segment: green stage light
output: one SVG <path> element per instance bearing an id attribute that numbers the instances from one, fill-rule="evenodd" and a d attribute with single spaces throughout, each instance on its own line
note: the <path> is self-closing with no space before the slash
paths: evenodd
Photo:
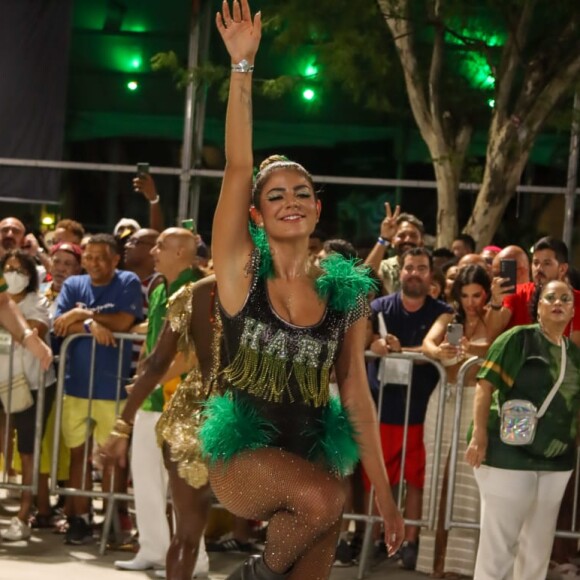
<path id="1" fill-rule="evenodd" d="M 310 88 L 306 88 L 302 93 L 302 97 L 307 101 L 313 101 L 316 95 L 314 90 Z"/>
<path id="2" fill-rule="evenodd" d="M 141 66 L 142 62 L 140 57 L 134 57 L 131 61 L 131 67 L 134 69 L 139 69 Z"/>
<path id="3" fill-rule="evenodd" d="M 493 109 L 495 106 L 495 99 L 488 99 L 487 103 L 489 107 Z"/>
<path id="4" fill-rule="evenodd" d="M 317 75 L 318 73 L 318 68 L 317 66 L 313 64 L 308 64 L 310 65 L 307 65 L 304 71 L 304 76 L 309 77 L 313 77 Z"/>
<path id="5" fill-rule="evenodd" d="M 129 81 L 127 84 L 127 89 L 131 91 L 135 91 L 137 90 L 139 86 L 137 82 L 135 81 Z"/>

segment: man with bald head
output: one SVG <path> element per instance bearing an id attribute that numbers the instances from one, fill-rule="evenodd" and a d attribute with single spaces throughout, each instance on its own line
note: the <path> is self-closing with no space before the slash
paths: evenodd
<path id="1" fill-rule="evenodd" d="M 161 450 L 157 445 L 155 427 L 163 410 L 165 399 L 169 398 L 184 374 L 189 370 L 188 362 L 179 354 L 162 382 L 148 397 L 135 418 L 131 464 L 133 479 L 137 525 L 139 532 L 140 550 L 132 560 L 115 562 L 116 567 L 126 570 L 142 570 L 165 566 L 165 558 L 170 542 L 169 527 L 165 516 L 168 479 Z M 143 355 L 149 355 L 153 350 L 164 322 L 169 298 L 183 286 L 198 279 L 201 274 L 191 268 L 196 259 L 197 245 L 195 237 L 189 230 L 173 227 L 165 230 L 159 235 L 150 251 L 155 270 L 164 277 L 164 282 L 156 287 L 150 295 L 147 333 Z M 129 264 L 135 259 L 132 247 L 152 238 L 151 230 L 137 230 L 129 240 Z M 206 549 L 202 544 L 199 554 Z M 202 557 L 197 560 L 201 562 L 206 559 Z"/>
<path id="2" fill-rule="evenodd" d="M 26 234 L 26 229 L 22 221 L 14 217 L 8 217 L 0 221 L 0 255 L 4 255 L 7 251 L 15 249 L 22 249 L 38 262 L 40 263 L 39 274 L 40 281 L 42 282 L 46 273 L 50 268 L 50 259 L 39 245 L 38 241 L 32 233 Z"/>
<path id="3" fill-rule="evenodd" d="M 458 264 L 458 268 L 461 269 L 469 265 L 478 265 L 489 271 L 489 266 L 485 259 L 479 254 L 469 253 L 462 256 L 459 260 Z"/>
<path id="4" fill-rule="evenodd" d="M 499 277 L 493 277 L 491 289 L 492 296 L 489 303 L 490 309 L 485 317 L 490 340 L 505 330 L 514 326 L 529 324 L 533 323 L 530 312 L 530 305 L 538 285 L 542 286 L 553 280 L 565 280 L 568 272 L 568 248 L 562 240 L 548 236 L 540 239 L 535 244 L 532 251 L 532 281 L 509 288 L 504 287 L 506 280 Z M 574 297 L 575 313 L 571 323 L 566 327 L 565 336 L 569 336 L 571 341 L 580 347 L 580 292 L 573 290 Z M 518 247 L 515 254 L 511 254 L 514 260 L 522 257 Z"/>
<path id="5" fill-rule="evenodd" d="M 500 273 L 500 264 L 501 260 L 512 259 L 516 261 L 516 283 L 517 285 L 530 283 L 530 267 L 528 255 L 521 247 L 514 245 L 510 245 L 501 250 L 494 258 L 492 264 L 492 273 L 494 277 L 498 277 Z"/>

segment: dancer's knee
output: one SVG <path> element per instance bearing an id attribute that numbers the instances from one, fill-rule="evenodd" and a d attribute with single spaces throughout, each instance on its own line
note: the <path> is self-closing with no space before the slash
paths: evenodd
<path id="1" fill-rule="evenodd" d="M 344 486 L 338 484 L 329 489 L 324 486 L 317 488 L 311 489 L 304 497 L 303 509 L 310 521 L 316 522 L 320 522 L 322 527 L 327 528 L 333 525 L 341 516 L 343 511 L 346 495 Z"/>

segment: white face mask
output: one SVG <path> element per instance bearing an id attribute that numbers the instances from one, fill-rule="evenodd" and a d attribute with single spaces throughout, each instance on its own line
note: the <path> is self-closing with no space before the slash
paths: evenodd
<path id="1" fill-rule="evenodd" d="M 13 271 L 4 273 L 4 278 L 8 286 L 8 293 L 13 294 L 18 294 L 24 290 L 28 285 L 30 281 L 30 277 L 26 275 L 22 274 L 18 272 Z"/>

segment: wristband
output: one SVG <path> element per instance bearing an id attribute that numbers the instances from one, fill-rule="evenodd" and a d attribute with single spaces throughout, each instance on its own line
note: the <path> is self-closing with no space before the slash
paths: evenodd
<path id="1" fill-rule="evenodd" d="M 92 318 L 87 318 L 83 323 L 83 327 L 86 333 L 91 333 L 91 329 L 90 331 L 91 326 L 94 321 L 94 319 Z"/>
<path id="2" fill-rule="evenodd" d="M 157 194 L 155 198 L 153 200 L 149 200 L 150 205 L 158 204 L 160 200 L 160 198 L 158 194 Z"/>
<path id="3" fill-rule="evenodd" d="M 30 336 L 34 335 L 34 331 L 32 329 L 28 328 L 26 328 L 23 332 L 20 339 L 20 343 L 23 344 Z"/>
<path id="4" fill-rule="evenodd" d="M 390 241 L 380 236 L 377 239 L 377 243 L 381 245 L 386 247 L 390 246 Z"/>
<path id="5" fill-rule="evenodd" d="M 503 305 L 504 304 L 498 304 L 500 305 L 494 304 L 491 302 L 490 301 L 489 305 L 492 310 L 498 311 L 502 309 Z"/>

